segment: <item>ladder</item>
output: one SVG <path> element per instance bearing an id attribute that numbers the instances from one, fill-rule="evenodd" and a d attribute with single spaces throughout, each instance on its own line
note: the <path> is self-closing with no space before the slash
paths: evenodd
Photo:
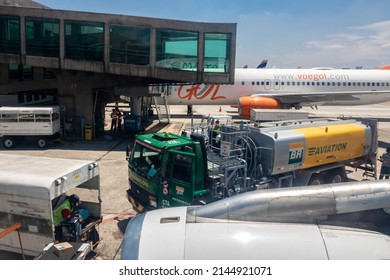
<path id="1" fill-rule="evenodd" d="M 162 95 L 160 96 L 153 96 L 155 106 L 156 110 L 159 120 L 160 123 L 170 123 L 170 113 L 169 106 L 167 102 L 166 95 Z"/>
<path id="2" fill-rule="evenodd" d="M 169 106 L 167 101 L 167 97 L 169 94 L 169 88 L 167 84 L 159 84 L 161 85 L 157 85 L 151 86 L 149 93 L 151 97 L 152 95 L 154 102 L 154 103 L 159 120 L 160 123 L 170 123 L 170 111 Z"/>

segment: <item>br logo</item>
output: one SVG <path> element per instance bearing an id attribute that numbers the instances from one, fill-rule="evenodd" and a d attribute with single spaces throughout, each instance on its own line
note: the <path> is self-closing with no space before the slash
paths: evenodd
<path id="1" fill-rule="evenodd" d="M 289 145 L 289 159 L 288 164 L 292 164 L 301 163 L 303 159 L 303 154 L 304 146 L 302 142 L 298 143 L 293 143 Z"/>

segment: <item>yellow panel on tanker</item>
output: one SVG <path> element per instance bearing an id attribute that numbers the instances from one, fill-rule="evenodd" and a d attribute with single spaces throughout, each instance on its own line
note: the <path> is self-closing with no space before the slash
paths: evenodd
<path id="1" fill-rule="evenodd" d="M 365 153 L 366 141 L 365 130 L 365 126 L 357 124 L 341 124 L 337 125 L 320 126 L 307 128 L 295 129 L 294 130 L 301 133 L 305 136 L 306 146 L 303 168 L 309 168 L 318 165 L 346 160 L 361 156 Z"/>

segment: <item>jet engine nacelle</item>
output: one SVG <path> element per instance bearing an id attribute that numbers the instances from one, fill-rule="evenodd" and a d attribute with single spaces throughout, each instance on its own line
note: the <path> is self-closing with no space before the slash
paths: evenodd
<path id="1" fill-rule="evenodd" d="M 257 96 L 247 96 L 245 97 L 241 97 L 239 100 L 238 111 L 240 116 L 246 118 L 250 118 L 250 112 L 251 108 L 256 109 L 280 109 L 281 105 L 279 101 L 273 98 Z"/>

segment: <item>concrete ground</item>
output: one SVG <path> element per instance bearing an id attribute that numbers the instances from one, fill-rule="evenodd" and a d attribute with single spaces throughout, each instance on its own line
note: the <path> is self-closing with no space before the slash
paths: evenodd
<path id="1" fill-rule="evenodd" d="M 103 222 L 99 227 L 99 232 L 102 239 L 96 249 L 99 259 L 116 260 L 120 259 L 121 251 L 121 244 L 126 226 L 129 220 L 135 213 L 126 198 L 126 191 L 128 187 L 126 152 L 126 146 L 132 144 L 134 136 L 127 134 L 109 134 L 110 122 L 109 113 L 112 109 L 108 107 L 106 111 L 106 133 L 104 137 L 89 141 L 81 140 L 76 141 L 66 140 L 62 143 L 55 143 L 44 150 L 37 148 L 34 143 L 26 143 L 10 150 L 0 147 L 0 153 L 24 154 L 28 155 L 77 159 L 98 161 L 100 168 Z M 317 109 L 304 108 L 311 117 L 337 117 L 341 116 L 357 118 L 365 117 L 379 119 L 379 155 L 383 153 L 385 147 L 390 147 L 390 102 L 367 106 L 350 106 L 340 107 L 322 106 Z M 167 125 L 160 124 L 156 118 L 147 125 L 147 131 L 169 131 L 179 133 L 183 128 L 191 125 L 191 118 L 186 115 L 187 106 L 171 106 L 171 122 Z M 232 114 L 234 122 L 238 120 L 237 111 L 229 106 L 193 106 L 194 122 L 199 121 L 201 114 Z M 349 175 L 352 180 L 372 179 L 363 177 L 361 172 L 354 172 Z M 5 257 L 0 254 L 0 260 Z M 126 106 L 121 109 L 127 110 Z"/>

